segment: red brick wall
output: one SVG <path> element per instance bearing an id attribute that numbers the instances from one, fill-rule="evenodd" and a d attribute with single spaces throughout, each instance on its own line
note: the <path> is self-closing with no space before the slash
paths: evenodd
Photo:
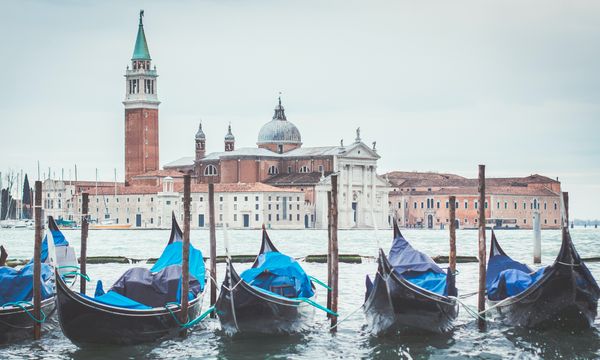
<path id="1" fill-rule="evenodd" d="M 145 173 L 149 171 L 159 170 L 159 150 L 158 117 L 158 109 L 125 109 L 125 180 L 129 181 L 133 176 Z"/>

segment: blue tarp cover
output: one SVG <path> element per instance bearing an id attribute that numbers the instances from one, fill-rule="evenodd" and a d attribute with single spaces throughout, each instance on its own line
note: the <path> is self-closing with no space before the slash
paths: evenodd
<path id="1" fill-rule="evenodd" d="M 405 272 L 424 272 L 429 271 L 441 274 L 445 274 L 445 272 L 427 255 L 415 249 L 406 241 L 402 235 L 398 235 L 394 240 L 388 256 L 388 260 L 398 274 L 402 274 Z"/>
<path id="2" fill-rule="evenodd" d="M 253 286 L 290 298 L 304 297 L 307 298 L 314 296 L 311 282 L 308 276 L 296 260 L 288 256 L 278 252 L 269 252 L 259 255 L 257 267 L 248 269 L 241 274 L 242 279 Z"/>
<path id="3" fill-rule="evenodd" d="M 167 267 L 173 265 L 182 265 L 182 257 L 183 243 L 178 241 L 167 245 L 160 257 L 150 270 L 152 272 L 158 272 Z M 203 256 L 200 250 L 197 249 L 190 245 L 189 268 L 190 275 L 200 282 L 200 291 L 204 290 L 205 282 L 205 266 Z"/>
<path id="4" fill-rule="evenodd" d="M 183 242 L 174 242 L 166 246 L 161 256 L 151 269 L 143 268 L 132 268 L 125 272 L 114 284 L 108 292 L 104 293 L 101 282 L 97 283 L 96 296 L 92 299 L 101 303 L 113 306 L 132 309 L 147 309 L 165 306 L 169 302 L 180 302 L 182 267 L 182 258 Z M 190 246 L 189 264 L 190 268 L 190 283 L 189 300 L 193 299 L 204 290 L 205 282 L 205 267 L 202 252 Z"/>
<path id="5" fill-rule="evenodd" d="M 0 267 L 0 306 L 10 302 L 25 301 L 31 301 L 33 296 L 33 264 L 28 264 L 19 270 L 8 267 Z M 47 264 L 41 263 L 41 272 L 42 284 L 41 289 L 42 299 L 50 298 L 54 294 L 52 281 L 53 271 L 51 267 Z"/>
<path id="6" fill-rule="evenodd" d="M 527 289 L 541 278 L 547 268 L 541 268 L 534 272 L 526 265 L 513 260 L 506 256 L 502 255 L 496 255 L 491 258 L 488 264 L 488 269 L 486 281 L 486 288 L 489 300 L 498 301 L 513 296 L 517 295 Z"/>
<path id="7" fill-rule="evenodd" d="M 58 230 L 48 230 L 51 232 L 55 247 L 56 246 L 69 246 L 69 243 L 62 232 Z M 48 259 L 48 236 L 46 235 L 42 241 L 41 252 L 41 262 L 46 262 Z M 30 262 L 31 263 L 33 262 L 33 258 Z"/>
<path id="8" fill-rule="evenodd" d="M 412 283 L 426 290 L 442 295 L 447 295 L 447 274 L 427 255 L 413 248 L 400 233 L 393 241 L 389 254 L 388 259 L 394 270 L 398 275 L 403 277 Z"/>
<path id="9" fill-rule="evenodd" d="M 441 295 L 447 296 L 447 288 L 446 284 L 447 276 L 445 273 L 440 274 L 432 271 L 427 271 L 425 272 L 407 272 L 402 275 L 405 279 L 414 284 L 422 288 L 435 293 Z"/>
<path id="10" fill-rule="evenodd" d="M 153 308 L 135 301 L 116 292 L 111 290 L 108 291 L 108 292 L 102 295 L 92 298 L 85 296 L 87 298 L 103 304 L 117 307 L 130 309 L 141 310 L 151 309 Z"/>

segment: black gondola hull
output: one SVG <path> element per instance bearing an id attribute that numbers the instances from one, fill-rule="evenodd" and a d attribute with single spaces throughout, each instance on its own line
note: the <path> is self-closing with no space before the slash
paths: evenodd
<path id="1" fill-rule="evenodd" d="M 519 295 L 502 302 L 488 302 L 489 306 L 495 306 L 494 310 L 504 324 L 532 328 L 562 327 L 571 328 L 588 328 L 593 325 L 597 312 L 597 305 L 598 299 L 597 295 L 577 285 L 577 279 L 580 275 L 572 271 L 568 265 L 558 265 L 551 269 L 552 273 L 544 277 L 540 282 Z"/>
<path id="2" fill-rule="evenodd" d="M 65 336 L 77 345 L 99 344 L 122 345 L 131 345 L 152 342 L 177 335 L 182 329 L 173 316 L 179 317 L 181 310 L 177 307 L 172 309 L 173 315 L 165 309 L 137 310 L 131 310 L 107 306 L 90 300 L 68 289 L 60 279 L 57 283 L 57 308 L 60 325 Z M 192 319 L 197 317 L 201 309 L 201 297 L 190 302 L 188 317 Z"/>
<path id="3" fill-rule="evenodd" d="M 25 310 L 14 307 L 9 308 L 4 308 L 0 309 L 0 345 L 33 338 L 33 328 L 35 323 Z M 41 309 L 47 318 L 42 325 L 42 329 L 46 327 L 55 310 L 55 304 L 54 297 L 42 301 Z M 27 309 L 33 316 L 33 307 L 27 307 Z"/>
<path id="4" fill-rule="evenodd" d="M 239 275 L 232 269 L 232 278 L 233 290 L 224 285 L 229 283 L 229 271 L 225 280 L 216 303 L 216 312 L 224 331 L 229 335 L 240 332 L 272 334 L 289 334 L 296 333 L 306 330 L 314 314 L 314 308 L 304 302 L 272 296 L 255 288 L 240 280 Z"/>
<path id="5" fill-rule="evenodd" d="M 370 294 L 365 303 L 364 309 L 369 331 L 376 335 L 381 335 L 399 332 L 409 332 L 420 331 L 428 333 L 442 333 L 450 331 L 453 327 L 453 322 L 458 314 L 458 304 L 452 299 L 429 292 L 419 288 L 398 277 L 394 274 L 386 274 L 382 276 L 378 272 Z"/>

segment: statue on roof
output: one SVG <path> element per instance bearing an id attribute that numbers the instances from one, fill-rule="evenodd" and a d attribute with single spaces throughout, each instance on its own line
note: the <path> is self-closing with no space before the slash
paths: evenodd
<path id="1" fill-rule="evenodd" d="M 359 126 L 356 130 L 356 142 L 361 142 L 360 128 Z"/>

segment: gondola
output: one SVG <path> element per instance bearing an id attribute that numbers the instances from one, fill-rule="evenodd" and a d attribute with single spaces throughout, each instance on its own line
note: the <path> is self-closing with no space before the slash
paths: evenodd
<path id="1" fill-rule="evenodd" d="M 379 248 L 378 269 L 373 282 L 367 275 L 364 309 L 369 332 L 374 335 L 381 335 L 412 332 L 435 333 L 443 333 L 452 329 L 454 320 L 458 314 L 458 305 L 455 298 L 457 291 L 455 285 L 455 275 L 449 270 L 445 272 L 428 256 L 416 250 L 407 242 L 394 221 L 394 238 L 388 258 L 383 250 Z"/>
<path id="2" fill-rule="evenodd" d="M 279 252 L 270 239 L 263 226 L 261 247 L 257 257 L 251 268 L 239 275 L 228 257 L 226 274 L 215 308 L 223 330 L 229 335 L 238 333 L 288 334 L 300 332 L 309 328 L 314 314 L 314 307 L 330 312 L 315 302 L 316 295 L 314 286 L 310 278 L 293 258 Z"/>
<path id="3" fill-rule="evenodd" d="M 47 325 L 48 321 L 55 311 L 55 276 L 52 267 L 55 263 L 61 276 L 66 276 L 71 284 L 74 279 L 72 275 L 73 271 L 77 269 L 77 261 L 74 251 L 56 224 L 53 218 L 49 216 L 48 227 L 55 250 L 51 255 L 57 257 L 56 261 L 50 257 L 48 247 L 49 241 L 47 236 L 43 239 L 41 253 L 42 298 L 41 307 L 41 319 L 35 319 L 33 315 L 33 281 L 33 260 L 20 269 L 16 270 L 6 266 L 0 267 L 0 344 L 5 344 L 32 337 L 35 322 L 41 322 L 43 330 Z"/>
<path id="4" fill-rule="evenodd" d="M 541 328 L 556 326 L 577 329 L 589 328 L 594 322 L 597 312 L 597 306 L 600 290 L 594 278 L 574 247 L 568 229 L 563 228 L 561 248 L 553 264 L 535 271 L 526 265 L 513 260 L 501 248 L 493 231 L 486 278 L 487 302 L 505 324 L 515 326 L 530 328 Z"/>
<path id="5" fill-rule="evenodd" d="M 96 292 L 93 298 L 70 290 L 60 278 L 57 282 L 57 305 L 59 322 L 65 336 L 78 346 L 93 344 L 120 345 L 131 345 L 156 341 L 177 335 L 191 322 L 180 321 L 181 313 L 180 301 L 182 268 L 182 233 L 173 214 L 170 239 L 161 256 L 152 268 L 134 268 L 127 270 L 108 292 L 104 292 L 100 283 L 97 284 Z M 189 309 L 188 319 L 197 319 L 201 309 L 205 279 L 205 268 L 202 253 L 190 245 L 189 269 L 190 277 Z"/>

